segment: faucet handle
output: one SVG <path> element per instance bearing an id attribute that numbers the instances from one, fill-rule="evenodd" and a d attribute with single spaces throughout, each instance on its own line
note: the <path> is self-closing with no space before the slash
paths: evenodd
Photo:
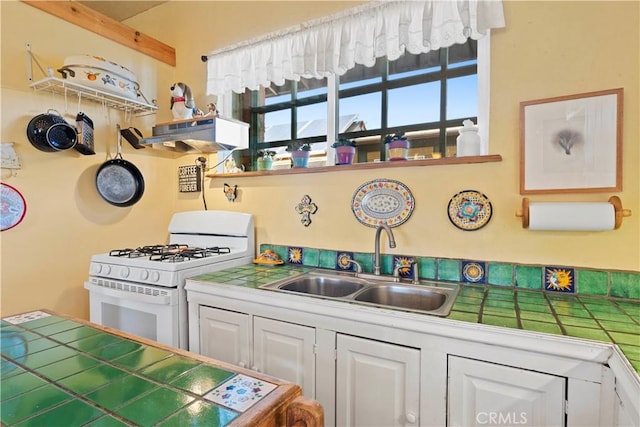
<path id="1" fill-rule="evenodd" d="M 401 269 L 407 267 L 404 265 L 399 261 L 394 264 L 392 275 L 395 278 L 399 278 L 400 276 L 400 271 Z"/>
<path id="2" fill-rule="evenodd" d="M 358 262 L 352 259 L 347 259 L 347 262 L 355 265 L 356 269 L 356 274 L 361 273 L 363 272 L 362 265 Z"/>
<path id="3" fill-rule="evenodd" d="M 393 271 L 393 277 L 399 281 L 400 275 L 400 270 L 404 268 L 409 268 L 413 267 L 413 273 L 412 284 L 419 284 L 419 280 L 418 265 L 416 258 L 408 258 L 409 265 L 404 264 L 399 261 L 395 263 Z"/>
<path id="4" fill-rule="evenodd" d="M 414 258 L 410 259 L 410 264 L 413 268 L 413 275 L 412 284 L 419 284 L 420 282 L 418 266 L 418 261 Z"/>

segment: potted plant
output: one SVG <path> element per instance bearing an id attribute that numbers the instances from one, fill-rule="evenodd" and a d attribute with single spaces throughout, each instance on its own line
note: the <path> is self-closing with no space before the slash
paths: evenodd
<path id="1" fill-rule="evenodd" d="M 257 170 L 261 171 L 268 170 L 272 169 L 273 160 L 276 154 L 276 151 L 266 150 L 261 150 L 256 154 L 258 154 L 257 165 Z"/>
<path id="2" fill-rule="evenodd" d="M 387 159 L 391 161 L 402 160 L 406 160 L 408 155 L 408 150 L 410 146 L 409 141 L 404 135 L 404 133 L 396 133 L 394 134 L 389 134 L 385 136 L 384 141 L 386 147 Z"/>
<path id="3" fill-rule="evenodd" d="M 286 151 L 290 152 L 294 168 L 304 168 L 308 166 L 308 162 L 309 156 L 311 149 L 311 144 L 297 141 L 294 141 L 289 144 Z"/>
<path id="4" fill-rule="evenodd" d="M 356 142 L 353 140 L 344 139 L 340 139 L 332 144 L 332 148 L 334 148 L 336 152 L 336 165 L 348 164 L 352 164 L 355 153 Z"/>

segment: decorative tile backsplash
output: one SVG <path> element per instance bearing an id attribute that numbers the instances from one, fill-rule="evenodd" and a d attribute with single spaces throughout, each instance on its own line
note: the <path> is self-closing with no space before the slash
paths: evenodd
<path id="1" fill-rule="evenodd" d="M 484 262 L 470 261 L 466 260 L 462 262 L 462 282 L 481 284 L 486 283 L 486 263 Z"/>
<path id="2" fill-rule="evenodd" d="M 348 271 L 355 271 L 354 264 L 349 261 L 354 260 L 354 256 L 353 252 L 337 252 L 337 261 L 335 265 L 337 270 Z"/>
<path id="3" fill-rule="evenodd" d="M 575 294 L 632 299 L 640 299 L 640 272 L 613 271 L 566 266 L 548 265 L 531 265 L 475 260 L 426 257 L 416 257 L 408 255 L 399 255 L 383 254 L 381 258 L 381 273 L 387 275 L 392 274 L 394 266 L 398 263 L 408 266 L 400 269 L 401 277 L 412 277 L 414 265 L 407 265 L 410 260 L 415 260 L 420 278 L 426 280 L 437 280 L 489 285 L 546 291 L 552 293 Z M 286 263 L 346 271 L 354 271 L 353 265 L 345 260 L 352 259 L 358 262 L 365 272 L 373 272 L 373 254 L 358 252 L 265 244 L 260 244 L 260 252 L 270 249 L 279 254 Z"/>
<path id="4" fill-rule="evenodd" d="M 303 265 L 304 256 L 304 249 L 299 247 L 288 247 L 286 257 L 284 258 L 286 263 Z"/>
<path id="5" fill-rule="evenodd" d="M 555 291 L 571 293 L 575 293 L 575 271 L 573 268 L 551 267 L 545 267 L 544 280 L 544 289 L 550 291 Z"/>

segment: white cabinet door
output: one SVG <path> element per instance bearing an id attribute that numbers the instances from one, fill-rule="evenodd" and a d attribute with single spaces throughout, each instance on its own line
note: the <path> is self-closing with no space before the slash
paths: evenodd
<path id="1" fill-rule="evenodd" d="M 614 421 L 613 425 L 616 427 L 635 427 L 640 426 L 640 414 L 638 411 L 638 406 L 640 406 L 640 399 L 637 392 L 628 394 L 623 390 L 616 389 L 614 393 Z"/>
<path id="2" fill-rule="evenodd" d="M 634 418 L 639 418 L 636 416 L 634 417 L 634 414 L 629 410 L 627 408 L 620 399 L 616 395 L 615 408 L 615 427 L 629 427 L 638 426 L 637 420 L 632 419 Z"/>
<path id="3" fill-rule="evenodd" d="M 304 395 L 315 399 L 315 356 L 314 352 L 315 338 L 315 328 L 258 317 L 254 317 L 253 327 L 254 343 L 253 365 L 252 369 L 299 385 L 302 389 Z"/>
<path id="4" fill-rule="evenodd" d="M 361 338 L 337 334 L 336 426 L 394 426 L 419 425 L 420 373 L 420 350 Z"/>
<path id="5" fill-rule="evenodd" d="M 250 355 L 250 317 L 248 314 L 240 313 L 203 306 L 200 306 L 200 353 L 209 357 L 243 367 L 249 367 L 251 362 Z"/>
<path id="6" fill-rule="evenodd" d="M 540 427 L 545 426 L 565 426 L 565 390 L 566 378 L 517 368 L 453 356 L 449 356 L 448 367 L 448 426 L 486 426 L 515 425 Z"/>

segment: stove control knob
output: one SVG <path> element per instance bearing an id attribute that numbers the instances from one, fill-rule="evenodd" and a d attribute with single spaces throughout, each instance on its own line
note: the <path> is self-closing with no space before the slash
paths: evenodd
<path id="1" fill-rule="evenodd" d="M 159 278 L 160 280 L 160 276 L 159 272 L 155 271 L 152 271 L 150 274 L 150 280 L 153 282 L 158 282 Z"/>
<path id="2" fill-rule="evenodd" d="M 109 265 L 104 265 L 102 269 L 102 272 L 106 275 L 110 274 L 111 272 L 111 266 Z"/>
<path id="3" fill-rule="evenodd" d="M 102 269 L 102 265 L 101 264 L 93 263 L 91 265 L 91 273 L 94 274 L 98 274 L 100 273 Z"/>
<path id="4" fill-rule="evenodd" d="M 142 280 L 146 280 L 149 276 L 149 271 L 145 269 L 144 269 L 140 271 L 140 279 Z"/>
<path id="5" fill-rule="evenodd" d="M 130 269 L 127 267 L 123 267 L 120 272 L 120 274 L 122 278 L 126 278 L 128 277 L 130 273 Z"/>

